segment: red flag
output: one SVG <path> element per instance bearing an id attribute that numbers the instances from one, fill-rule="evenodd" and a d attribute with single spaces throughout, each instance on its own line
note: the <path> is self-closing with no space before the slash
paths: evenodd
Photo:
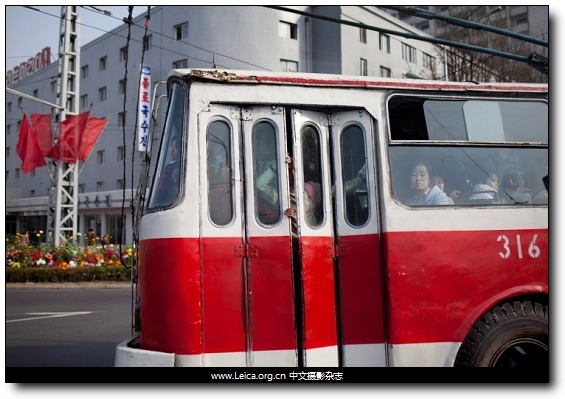
<path id="1" fill-rule="evenodd" d="M 46 157 L 52 146 L 51 114 L 32 114 L 30 118 L 34 134 L 41 149 L 43 155 Z"/>
<path id="2" fill-rule="evenodd" d="M 108 120 L 104 118 L 98 118 L 92 117 L 88 119 L 86 127 L 81 142 L 80 150 L 79 155 L 79 159 L 85 162 L 96 143 L 106 126 Z"/>
<path id="3" fill-rule="evenodd" d="M 60 161 L 69 163 L 73 163 L 78 160 L 82 137 L 88 121 L 89 111 L 87 111 L 78 115 L 73 115 L 66 118 L 60 125 L 60 134 L 55 145 L 52 147 L 47 156 Z"/>
<path id="4" fill-rule="evenodd" d="M 24 114 L 20 130 L 19 138 L 16 150 L 22 161 L 21 171 L 25 174 L 32 171 L 38 167 L 45 166 L 46 164 L 44 157 L 31 128 L 26 115 Z"/>

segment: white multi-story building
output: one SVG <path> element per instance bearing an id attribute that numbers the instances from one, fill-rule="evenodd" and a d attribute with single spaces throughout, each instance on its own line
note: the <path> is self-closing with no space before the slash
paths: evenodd
<path id="1" fill-rule="evenodd" d="M 121 221 L 125 215 L 124 243 L 132 243 L 132 214 L 129 201 L 135 194 L 143 168 L 142 154 L 136 151 L 134 143 L 140 62 L 151 68 L 153 88 L 159 110 L 153 124 L 152 147 L 157 150 L 166 104 L 158 97 L 166 93 L 163 83 L 172 68 L 219 68 L 377 76 L 399 78 L 415 75 L 426 77 L 441 77 L 443 65 L 435 46 L 431 43 L 376 31 L 370 27 L 425 36 L 422 32 L 373 6 L 309 6 L 291 8 L 310 14 L 367 25 L 368 29 L 321 19 L 269 7 L 253 6 L 159 6 L 151 8 L 149 28 L 145 29 L 146 7 L 131 26 L 124 24 L 80 48 L 80 64 L 78 68 L 80 112 L 91 109 L 91 116 L 110 118 L 108 125 L 85 163 L 79 165 L 79 182 L 78 231 L 84 233 L 91 227 L 99 234 L 111 234 L 116 243 Z M 21 172 L 21 160 L 16 151 L 23 109 L 27 115 L 53 112 L 49 106 L 9 92 L 6 96 L 6 156 L 5 160 L 6 212 L 6 233 L 15 233 L 31 227 L 47 232 L 48 197 L 51 181 L 49 167 L 41 167 L 26 175 Z M 14 70 L 7 72 L 6 83 L 12 89 L 51 103 L 56 103 L 58 66 L 55 62 L 25 77 Z"/>

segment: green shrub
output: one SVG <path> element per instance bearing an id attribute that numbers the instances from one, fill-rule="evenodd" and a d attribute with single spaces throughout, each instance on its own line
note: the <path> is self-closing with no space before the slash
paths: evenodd
<path id="1" fill-rule="evenodd" d="M 54 283 L 77 282 L 111 281 L 120 282 L 129 282 L 131 278 L 130 274 L 130 270 L 122 266 L 92 266 L 88 267 L 79 267 L 63 269 L 61 268 L 47 268 L 43 267 L 23 268 L 6 268 L 6 283 L 24 283 L 28 282 L 37 283 L 45 282 Z"/>

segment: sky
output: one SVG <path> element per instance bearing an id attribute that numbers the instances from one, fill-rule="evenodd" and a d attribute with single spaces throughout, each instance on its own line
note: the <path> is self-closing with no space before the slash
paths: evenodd
<path id="1" fill-rule="evenodd" d="M 57 62 L 56 55 L 58 51 L 58 40 L 60 32 L 59 19 L 61 15 L 61 6 L 30 6 L 31 8 L 20 5 L 10 5 L 5 7 L 5 63 L 6 70 L 10 70 L 14 67 L 34 56 L 45 47 L 51 47 L 51 63 Z M 122 19 L 128 16 L 128 6 L 95 6 L 96 10 L 89 6 L 80 6 L 80 46 L 84 45 L 124 23 Z M 148 6 L 134 6 L 133 17 L 145 12 Z M 102 11 L 109 11 L 112 15 L 105 15 Z"/>

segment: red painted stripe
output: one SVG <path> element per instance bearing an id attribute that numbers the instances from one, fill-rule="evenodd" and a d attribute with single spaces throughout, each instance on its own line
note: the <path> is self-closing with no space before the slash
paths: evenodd
<path id="1" fill-rule="evenodd" d="M 339 266 L 339 276 L 341 327 L 342 340 L 344 344 L 356 344 L 381 343 L 385 342 L 384 327 L 382 280 L 379 240 L 379 235 L 361 235 L 359 236 L 345 236 L 340 238 L 340 247 L 344 254 L 338 258 Z"/>
<path id="2" fill-rule="evenodd" d="M 246 325 L 244 279 L 243 269 L 244 265 L 244 258 L 235 256 L 235 247 L 242 244 L 241 238 L 202 238 L 202 288 L 203 338 L 203 349 L 204 353 L 235 352 L 246 351 Z"/>
<path id="3" fill-rule="evenodd" d="M 293 287 L 290 236 L 281 237 L 250 237 L 248 242 L 257 248 L 258 256 L 249 259 L 249 287 L 251 330 L 251 350 L 256 351 L 265 350 L 296 349 L 295 337 Z"/>
<path id="4" fill-rule="evenodd" d="M 141 318 L 142 322 L 140 338 L 140 344 L 142 349 L 183 354 L 202 354 L 201 341 L 200 280 L 198 239 L 169 238 L 140 240 L 139 251 L 139 291 L 141 303 Z"/>
<path id="5" fill-rule="evenodd" d="M 468 330 L 479 316 L 498 301 L 521 293 L 548 292 L 548 235 L 546 230 L 535 230 L 446 232 L 404 232 L 388 233 L 384 235 L 387 258 L 388 341 L 393 344 L 437 342 L 458 342 L 463 340 Z M 540 254 L 537 258 L 531 257 L 528 248 L 535 235 L 537 235 L 536 244 Z M 508 253 L 502 242 L 498 240 L 501 235 L 508 237 L 510 256 L 505 260 L 498 253 Z M 517 243 L 519 235 L 521 246 L 519 251 Z M 532 248 L 532 256 L 537 254 L 536 248 Z"/>
<path id="6" fill-rule="evenodd" d="M 337 323 L 334 270 L 333 259 L 328 256 L 328 249 L 333 243 L 332 237 L 301 237 L 302 273 L 304 321 L 304 349 L 310 349 L 337 345 Z"/>

